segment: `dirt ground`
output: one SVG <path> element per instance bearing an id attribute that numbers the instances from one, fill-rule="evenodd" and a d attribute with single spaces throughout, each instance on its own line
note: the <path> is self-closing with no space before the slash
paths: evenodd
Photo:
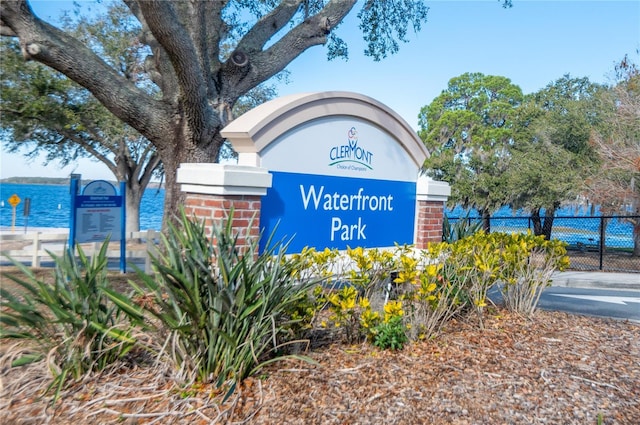
<path id="1" fill-rule="evenodd" d="M 174 379 L 175 371 L 165 364 L 124 363 L 100 374 L 92 375 L 64 390 L 61 399 L 51 407 L 51 396 L 42 394 L 52 378 L 44 362 L 17 368 L 8 367 L 13 353 L 22 349 L 12 341 L 0 340 L 0 424 L 15 424 L 211 424 L 215 423 L 254 424 L 607 424 L 636 425 L 640 416 L 640 324 L 554 312 L 537 311 L 533 319 L 526 319 L 495 307 L 488 310 L 483 331 L 474 322 L 453 320 L 436 339 L 409 344 L 399 352 L 381 351 L 370 345 L 323 344 L 304 353 L 317 364 L 294 361 L 279 362 L 261 370 L 243 383 L 229 400 L 223 402 L 221 392 L 212 384 L 180 384 Z M 127 280 L 135 276 L 111 272 L 110 279 L 116 288 L 127 291 Z M 12 285 L 4 273 L 15 272 L 15 268 L 1 267 L 0 286 L 6 289 Z M 47 278 L 52 269 L 34 269 L 37 276 Z"/>
<path id="2" fill-rule="evenodd" d="M 45 366 L 39 365 L 9 369 L 4 356 L 1 371 L 0 423 L 23 424 L 118 424 L 210 424 L 214 423 L 293 424 L 636 424 L 640 414 L 640 325 L 632 323 L 541 311 L 530 321 L 495 308 L 487 317 L 485 330 L 479 330 L 475 324 L 454 320 L 438 338 L 412 344 L 397 352 L 381 351 L 369 345 L 352 346 L 333 344 L 306 353 L 316 364 L 294 361 L 275 363 L 244 382 L 232 397 L 223 404 L 221 392 L 210 384 L 179 385 L 171 378 L 172 372 L 166 365 L 124 364 L 104 373 L 91 376 L 63 391 L 61 400 L 52 407 L 47 406 L 51 398 L 40 396 L 49 379 Z M 7 341 L 2 341 L 2 352 L 11 351 Z"/>
<path id="3" fill-rule="evenodd" d="M 63 390 L 61 399 L 51 407 L 51 396 L 42 394 L 52 378 L 44 362 L 17 368 L 8 367 L 13 355 L 23 348 L 7 340 L 0 340 L 0 424 L 214 424 L 507 424 L 606 424 L 637 425 L 640 414 L 640 324 L 539 310 L 532 319 L 526 319 L 492 306 L 486 315 L 484 331 L 475 323 L 455 319 L 434 339 L 410 344 L 398 352 L 382 351 L 370 345 L 322 344 L 304 353 L 316 362 L 284 361 L 270 365 L 242 384 L 231 398 L 223 402 L 223 395 L 212 383 L 179 384 L 170 365 L 147 362 L 126 362 L 99 374 L 91 375 Z M 110 274 L 112 284 L 123 291 L 127 288 L 126 281 L 133 275 Z M 0 285 L 6 289 L 9 282 L 4 274 L 11 268 L 0 269 Z M 43 278 L 51 273 L 51 269 L 39 269 L 34 272 Z"/>

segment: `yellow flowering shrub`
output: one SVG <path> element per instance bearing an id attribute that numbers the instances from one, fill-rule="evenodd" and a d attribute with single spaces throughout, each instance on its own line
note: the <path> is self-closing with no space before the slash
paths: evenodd
<path id="1" fill-rule="evenodd" d="M 368 301 L 363 301 L 359 296 L 358 292 L 355 287 L 348 285 L 337 291 L 330 293 L 326 298 L 329 304 L 329 309 L 331 313 L 329 319 L 335 327 L 343 327 L 347 342 L 352 343 L 356 342 L 361 338 L 360 315 L 363 305 L 368 306 Z"/>
<path id="2" fill-rule="evenodd" d="M 386 303 L 383 308 L 384 310 L 384 321 L 385 323 L 389 322 L 392 318 L 397 317 L 402 317 L 404 313 L 402 306 L 402 302 L 400 301 L 391 300 Z"/>
<path id="3" fill-rule="evenodd" d="M 506 308 L 529 317 L 533 314 L 537 306 L 542 291 L 551 284 L 551 276 L 555 270 L 563 271 L 569 266 L 569 258 L 566 251 L 566 243 L 558 240 L 547 240 L 542 236 L 535 236 L 529 231 L 525 234 L 503 235 L 502 261 L 504 265 L 501 276 L 502 284 L 501 291 Z"/>
<path id="4" fill-rule="evenodd" d="M 405 332 L 410 339 L 433 338 L 445 323 L 457 314 L 475 313 L 482 328 L 484 311 L 489 303 L 487 293 L 493 285 L 500 285 L 506 307 L 530 316 L 536 307 L 542 289 L 549 284 L 552 271 L 565 269 L 568 265 L 565 245 L 558 241 L 548 241 L 530 234 L 485 233 L 481 230 L 473 235 L 450 243 L 431 243 L 426 251 L 407 246 L 396 246 L 395 250 L 364 249 L 360 247 L 350 248 L 344 253 L 332 250 L 315 251 L 312 247 L 299 254 L 309 270 L 299 271 L 297 276 L 322 276 L 325 284 L 317 287 L 314 293 L 316 312 L 327 306 L 330 313 L 328 323 L 344 331 L 347 342 L 353 343 L 364 339 L 387 346 L 380 340 L 391 341 Z M 386 334 L 385 338 L 380 333 L 382 328 Z"/>
<path id="5" fill-rule="evenodd" d="M 370 298 L 373 292 L 381 290 L 382 287 L 395 267 L 395 261 L 394 254 L 388 250 L 370 249 L 364 249 L 361 247 L 351 248 L 347 247 L 347 255 L 352 261 L 352 267 L 348 273 L 350 283 L 357 287 L 364 297 Z"/>

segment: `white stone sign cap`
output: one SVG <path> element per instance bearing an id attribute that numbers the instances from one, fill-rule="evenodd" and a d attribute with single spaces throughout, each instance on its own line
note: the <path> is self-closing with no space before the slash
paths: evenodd
<path id="1" fill-rule="evenodd" d="M 266 170 L 261 168 L 227 164 L 189 163 L 182 163 L 177 172 L 177 182 L 181 184 L 182 192 L 218 195 L 249 195 L 262 196 L 266 194 L 266 190 L 271 187 L 272 177 Z"/>
<path id="2" fill-rule="evenodd" d="M 434 180 L 425 175 L 420 175 L 417 181 L 416 187 L 417 197 L 417 201 L 439 201 L 446 202 L 451 193 L 451 186 L 446 182 Z"/>
<path id="3" fill-rule="evenodd" d="M 238 165 L 261 166 L 261 154 L 269 145 L 291 129 L 321 117 L 329 117 L 333 116 L 352 117 L 367 121 L 393 135 L 412 160 L 415 167 L 419 169 L 429 155 L 426 148 L 416 133 L 402 117 L 385 105 L 367 96 L 356 93 L 339 91 L 292 94 L 275 99 L 258 106 L 234 120 L 221 131 L 222 136 L 228 139 L 239 156 Z"/>

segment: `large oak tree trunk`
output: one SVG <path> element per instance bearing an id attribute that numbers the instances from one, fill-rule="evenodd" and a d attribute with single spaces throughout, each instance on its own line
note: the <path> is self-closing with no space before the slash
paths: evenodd
<path id="1" fill-rule="evenodd" d="M 195 144 L 191 139 L 185 139 L 179 143 L 174 141 L 168 149 L 159 149 L 161 159 L 164 165 L 166 190 L 165 191 L 163 231 L 166 230 L 169 221 L 174 221 L 181 208 L 184 206 L 185 195 L 181 190 L 180 185 L 176 182 L 177 176 L 177 171 L 180 165 L 184 163 L 213 163 L 217 162 L 219 151 L 219 147 L 222 143 L 222 138 L 217 130 L 213 141 L 204 146 Z"/>

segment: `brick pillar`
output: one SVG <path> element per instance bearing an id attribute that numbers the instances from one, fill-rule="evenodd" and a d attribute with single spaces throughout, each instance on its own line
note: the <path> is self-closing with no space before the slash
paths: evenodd
<path id="1" fill-rule="evenodd" d="M 181 186 L 182 191 L 186 193 L 185 213 L 198 219 L 203 220 L 209 235 L 214 224 L 218 225 L 231 219 L 233 232 L 238 235 L 238 247 L 241 251 L 248 246 L 250 238 L 258 238 L 260 233 L 260 222 L 261 198 L 271 186 L 272 176 L 263 168 L 247 166 L 214 164 L 181 164 L 178 170 L 177 181 Z"/>
<path id="2" fill-rule="evenodd" d="M 442 229 L 445 205 L 450 193 L 450 187 L 448 183 L 433 180 L 425 176 L 420 176 L 417 181 L 416 194 L 416 223 L 414 237 L 415 248 L 426 249 L 429 242 L 442 242 Z"/>

